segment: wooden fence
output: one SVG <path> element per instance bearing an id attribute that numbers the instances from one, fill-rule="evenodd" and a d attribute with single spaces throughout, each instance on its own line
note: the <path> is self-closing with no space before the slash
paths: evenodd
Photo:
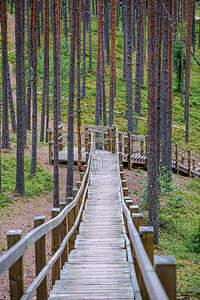
<path id="1" fill-rule="evenodd" d="M 130 265 L 132 283 L 134 288 L 134 295 L 136 300 L 145 299 L 159 300 L 170 299 L 176 299 L 176 265 L 175 258 L 171 256 L 169 257 L 153 257 L 153 228 L 149 226 L 143 226 L 143 214 L 138 212 L 138 206 L 133 204 L 132 200 L 128 196 L 128 189 L 126 186 L 126 182 L 124 179 L 123 165 L 120 164 L 122 159 L 122 152 L 121 154 L 122 145 L 121 134 L 116 131 L 117 149 L 118 170 L 119 186 L 123 212 L 124 226 L 124 233 L 127 250 L 127 255 Z M 137 277 L 137 281 L 135 281 L 135 277 Z M 155 269 L 153 266 L 155 263 Z"/>
<path id="2" fill-rule="evenodd" d="M 77 189 L 73 190 L 73 198 L 67 198 L 67 202 L 60 203 L 60 208 L 52 208 L 52 219 L 44 224 L 45 220 L 43 216 L 35 217 L 34 221 L 35 229 L 22 238 L 21 237 L 21 230 L 12 230 L 8 232 L 7 237 L 9 250 L 0 257 L 0 275 L 9 269 L 10 299 L 18 299 L 25 300 L 30 299 L 35 290 L 37 290 L 37 300 L 43 300 L 47 299 L 47 281 L 46 277 L 49 271 L 52 269 L 52 285 L 60 276 L 60 270 L 67 260 L 67 255 L 74 247 L 76 231 L 80 224 L 89 186 L 89 178 L 92 154 L 92 138 L 89 149 L 89 154 L 87 166 L 85 166 L 85 173 L 80 173 L 80 178 L 82 181 L 77 182 Z M 34 244 L 35 246 L 36 277 L 26 291 L 24 293 L 24 285 L 23 254 Z M 51 231 L 52 238 L 52 257 L 46 264 L 45 240 L 46 234 Z"/>

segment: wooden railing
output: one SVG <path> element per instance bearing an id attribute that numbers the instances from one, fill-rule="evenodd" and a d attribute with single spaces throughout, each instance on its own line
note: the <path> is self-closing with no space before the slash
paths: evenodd
<path id="1" fill-rule="evenodd" d="M 121 149 L 123 163 L 124 162 L 128 163 L 128 169 L 131 169 L 132 162 L 136 163 L 137 162 L 143 164 L 144 168 L 148 167 L 147 166 L 147 136 L 139 136 L 129 133 L 119 132 L 119 141 Z M 185 149 L 177 144 L 172 144 L 172 164 L 173 170 L 177 173 L 182 172 L 190 177 L 196 176 L 200 178 L 200 157 L 195 154 L 189 149 Z"/>
<path id="2" fill-rule="evenodd" d="M 93 132 L 93 147 L 98 147 L 105 150 L 114 152 L 115 150 L 115 127 L 103 126 L 88 125 L 86 124 L 83 128 L 82 126 L 81 135 L 81 144 L 82 148 L 85 148 L 85 151 L 88 152 L 88 144 L 90 141 L 90 133 Z M 67 146 L 67 132 L 68 134 L 67 124 L 62 124 L 62 122 L 59 126 L 59 151 L 60 151 L 64 150 L 62 149 Z M 49 155 L 49 163 L 53 163 L 53 130 L 51 127 L 48 131 Z M 74 146 L 77 147 L 78 143 L 78 131 L 77 133 L 76 128 L 75 126 L 74 137 Z"/>
<path id="3" fill-rule="evenodd" d="M 196 176 L 200 177 L 200 157 L 193 153 L 192 153 L 190 149 L 187 150 L 180 146 L 177 143 L 172 145 L 172 159 L 175 171 L 178 173 L 178 172 L 182 171 L 188 174 L 189 177 Z"/>
<path id="4" fill-rule="evenodd" d="M 141 299 L 141 296 L 144 299 L 162 300 L 167 299 L 176 299 L 176 265 L 174 257 L 153 257 L 153 228 L 148 226 L 143 227 L 143 214 L 138 213 L 138 206 L 134 205 L 128 194 L 128 190 L 126 186 L 126 182 L 124 179 L 123 166 L 120 164 L 122 159 L 122 147 L 121 134 L 116 131 L 116 136 L 118 169 L 119 187 L 122 205 L 124 225 L 124 233 L 127 250 L 127 256 L 129 261 L 131 273 L 132 282 L 134 289 L 134 295 L 137 300 Z M 153 266 L 153 261 L 155 264 L 155 270 Z M 134 279 L 137 275 L 137 280 Z"/>
<path id="5" fill-rule="evenodd" d="M 52 208 L 52 219 L 45 223 L 44 217 L 40 216 L 34 218 L 35 229 L 22 238 L 21 237 L 21 230 L 12 230 L 8 232 L 7 237 L 9 250 L 0 257 L 0 275 L 9 269 L 9 282 L 11 299 L 30 299 L 35 290 L 37 290 L 37 299 L 43 300 L 47 299 L 47 281 L 46 277 L 49 271 L 52 269 L 52 285 L 60 276 L 60 270 L 68 258 L 68 254 L 74 247 L 76 230 L 80 224 L 88 190 L 89 183 L 90 169 L 93 149 L 92 138 L 89 150 L 89 154 L 87 166 L 85 166 L 85 174 L 81 173 L 80 176 L 81 181 L 77 182 L 77 189 L 72 190 L 74 193 L 73 198 L 67 198 L 67 203 L 65 202 L 60 203 L 60 208 Z M 23 255 L 34 243 L 35 246 L 36 277 L 26 291 L 24 293 L 23 259 Z M 46 264 L 45 240 L 46 234 L 51 231 L 52 235 L 52 257 Z"/>

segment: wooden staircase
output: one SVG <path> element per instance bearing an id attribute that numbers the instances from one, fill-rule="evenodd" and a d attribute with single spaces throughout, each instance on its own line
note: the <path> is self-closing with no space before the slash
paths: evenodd
<path id="1" fill-rule="evenodd" d="M 118 180 L 116 155 L 106 151 L 96 150 L 93 154 L 92 166 L 88 196 L 86 203 L 86 207 L 75 244 L 75 248 L 70 254 L 67 262 L 61 272 L 60 280 L 56 281 L 50 296 L 49 300 L 70 299 L 134 299 L 133 289 L 130 277 L 129 264 L 126 258 L 125 242 L 123 237 L 122 214 L 121 204 L 119 199 Z"/>

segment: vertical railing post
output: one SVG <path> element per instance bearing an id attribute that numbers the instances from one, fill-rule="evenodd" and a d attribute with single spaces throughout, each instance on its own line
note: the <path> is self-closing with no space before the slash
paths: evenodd
<path id="1" fill-rule="evenodd" d="M 61 243 L 65 237 L 67 233 L 67 218 L 65 217 L 60 225 L 60 235 Z M 61 269 L 62 269 L 66 261 L 67 263 L 68 259 L 67 244 L 64 250 L 61 255 Z M 60 207 L 60 211 L 61 211 L 65 208 L 67 203 L 65 202 L 60 202 L 59 207 Z"/>
<path id="2" fill-rule="evenodd" d="M 85 151 L 88 152 L 88 148 L 89 136 L 88 137 L 89 130 L 87 125 L 86 123 L 85 130 Z"/>
<path id="3" fill-rule="evenodd" d="M 131 170 L 131 134 L 132 133 L 128 132 L 128 170 Z"/>
<path id="4" fill-rule="evenodd" d="M 36 276 L 38 275 L 45 266 L 46 264 L 46 235 L 43 235 L 35 244 L 35 256 L 36 272 Z M 37 289 L 37 300 L 45 300 L 48 298 L 47 287 L 47 278 L 45 277 Z M 45 216 L 36 216 L 34 219 L 34 226 L 35 228 L 45 223 Z"/>
<path id="5" fill-rule="evenodd" d="M 112 128 L 112 153 L 115 153 L 116 152 L 115 147 L 116 149 L 116 139 L 115 135 L 116 129 L 114 125 Z"/>
<path id="6" fill-rule="evenodd" d="M 141 156 L 143 156 L 145 152 L 144 145 L 145 144 L 144 140 L 141 140 L 140 145 L 140 152 Z"/>
<path id="7" fill-rule="evenodd" d="M 49 163 L 52 164 L 53 149 L 53 132 L 49 129 L 48 133 L 48 137 L 49 149 Z"/>
<path id="8" fill-rule="evenodd" d="M 158 276 L 170 300 L 175 300 L 176 298 L 176 261 L 174 256 L 155 256 L 154 259 L 155 265 L 155 269 Z"/>
<path id="9" fill-rule="evenodd" d="M 58 226 L 52 230 L 52 256 L 54 255 L 59 248 L 60 246 L 60 226 Z M 60 256 L 54 264 L 52 268 L 52 285 L 54 285 L 56 280 L 59 280 L 60 278 Z M 51 211 L 51 215 L 52 219 L 56 217 L 60 213 L 60 209 L 58 208 L 53 208 Z"/>
<path id="10" fill-rule="evenodd" d="M 62 133 L 63 127 L 63 125 L 60 121 L 59 126 L 59 151 L 62 151 L 63 149 L 63 131 Z"/>
<path id="11" fill-rule="evenodd" d="M 23 257 L 20 257 L 16 263 L 12 265 L 13 266 L 9 268 L 9 277 L 10 295 L 10 299 L 12 300 L 16 300 L 21 299 L 21 298 L 24 293 L 24 276 L 23 261 Z M 9 249 L 13 246 L 21 239 L 22 231 L 20 230 L 9 230 L 7 234 L 7 241 L 8 249 Z"/>
<path id="12" fill-rule="evenodd" d="M 188 177 L 191 177 L 191 151 L 189 148 L 188 153 Z"/>
<path id="13" fill-rule="evenodd" d="M 178 161 L 179 163 L 178 158 L 178 143 L 176 143 L 175 146 L 175 169 L 178 174 L 178 167 L 179 169 Z"/>
<path id="14" fill-rule="evenodd" d="M 122 134 L 120 131 L 118 134 L 118 142 L 119 156 L 119 163 L 121 166 L 122 162 Z"/>
<path id="15" fill-rule="evenodd" d="M 112 128 L 110 128 L 108 129 L 109 133 L 109 150 L 111 153 L 112 149 Z"/>
<path id="16" fill-rule="evenodd" d="M 134 224 L 137 231 L 139 232 L 139 227 L 142 226 L 143 226 L 143 213 L 132 213 L 132 220 Z"/>
<path id="17" fill-rule="evenodd" d="M 152 265 L 153 265 L 153 227 L 149 226 L 144 226 L 146 227 L 141 226 L 143 227 L 139 227 L 139 231 L 142 242 L 146 252 L 150 260 Z M 142 297 L 144 299 L 148 299 L 148 295 L 145 286 L 144 281 L 140 273 L 139 279 L 139 283 L 141 291 Z"/>
<path id="18" fill-rule="evenodd" d="M 192 159 L 192 168 L 194 172 L 195 170 L 195 159 Z"/>
<path id="19" fill-rule="evenodd" d="M 74 210 L 72 209 L 68 214 L 68 233 L 74 224 Z M 69 240 L 69 254 L 71 251 L 74 247 L 73 235 L 72 235 Z M 73 197 L 67 197 L 67 205 L 71 203 L 73 201 Z"/>
<path id="20" fill-rule="evenodd" d="M 78 204 L 76 204 L 76 206 L 74 208 L 74 223 L 78 215 L 79 207 L 78 209 Z M 73 198 L 74 200 L 78 192 L 78 188 L 74 188 L 73 191 Z M 75 241 L 77 233 L 78 233 L 78 229 L 76 228 L 74 235 L 74 241 Z"/>

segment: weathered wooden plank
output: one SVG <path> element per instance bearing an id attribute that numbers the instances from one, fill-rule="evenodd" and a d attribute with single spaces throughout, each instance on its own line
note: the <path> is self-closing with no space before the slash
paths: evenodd
<path id="1" fill-rule="evenodd" d="M 130 279 L 130 274 L 129 265 L 125 248 L 125 243 L 123 235 L 123 228 L 121 212 L 122 210 L 119 198 L 118 185 L 118 179 L 116 167 L 116 156 L 107 152 L 105 156 L 103 151 L 95 151 L 92 164 L 92 172 L 90 178 L 90 184 L 88 196 L 82 218 L 82 222 L 75 243 L 75 249 L 71 251 L 66 264 L 61 272 L 61 278 L 54 287 L 49 299 L 77 299 L 134 299 L 132 283 Z"/>

